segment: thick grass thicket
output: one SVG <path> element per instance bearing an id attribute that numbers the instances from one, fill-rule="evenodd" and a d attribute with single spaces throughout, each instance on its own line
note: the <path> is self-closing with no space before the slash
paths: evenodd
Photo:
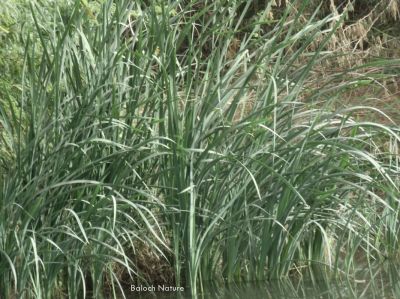
<path id="1" fill-rule="evenodd" d="M 322 89 L 310 90 L 311 73 L 315 65 L 334 54 L 323 50 L 341 20 L 339 15 L 317 20 L 316 13 L 305 20 L 302 11 L 307 8 L 307 0 L 297 7 L 287 6 L 280 20 L 271 19 L 272 3 L 250 21 L 246 16 L 251 2 L 171 2 L 152 6 L 132 1 L 105 1 L 97 11 L 77 0 L 69 16 L 54 13 L 54 26 L 41 26 L 41 8 L 32 5 L 32 14 L 39 45 L 28 35 L 24 36 L 26 47 L 21 92 L 15 103 L 7 102 L 0 107 L 1 149 L 10 154 L 1 161 L 0 224 L 0 297 L 38 298 L 102 296 L 105 291 L 114 295 L 127 290 L 126 284 L 155 282 L 143 256 L 154 256 L 146 262 L 162 263 L 172 274 L 169 283 L 191 287 L 193 295 L 208 280 L 238 281 L 277 278 L 307 271 L 316 276 L 319 272 L 353 275 L 360 263 L 371 264 L 398 256 L 399 167 L 398 144 L 400 140 L 398 126 L 357 121 L 352 116 L 360 107 L 335 111 L 311 108 L 307 102 L 320 101 L 328 94 Z M 311 53 L 306 49 L 319 37 L 320 47 Z"/>

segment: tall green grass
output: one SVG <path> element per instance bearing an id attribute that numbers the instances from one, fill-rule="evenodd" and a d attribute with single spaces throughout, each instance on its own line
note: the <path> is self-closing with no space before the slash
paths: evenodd
<path id="1" fill-rule="evenodd" d="M 173 269 L 175 284 L 189 286 L 195 295 L 204 280 L 222 280 L 233 281 L 278 278 L 307 270 L 314 276 L 321 270 L 351 275 L 361 263 L 372 263 L 398 256 L 399 127 L 353 120 L 352 114 L 361 107 L 338 111 L 311 108 L 302 98 L 314 66 L 334 53 L 322 50 L 340 20 L 331 17 L 321 20 L 301 14 L 308 3 L 302 0 L 295 8 L 289 5 L 279 19 L 271 19 L 272 4 L 267 5 L 255 18 L 247 18 L 252 2 L 196 1 L 173 1 L 150 6 L 145 2 L 107 1 L 96 12 L 86 2 L 76 1 L 69 15 L 54 14 L 52 27 L 41 26 L 42 13 L 38 6 L 31 5 L 39 44 L 27 34 L 21 94 L 16 105 L 2 103 L 0 120 L 5 151 L 11 154 L 2 164 L 0 218 L 0 293 L 2 297 L 36 298 L 101 296 L 105 290 L 113 295 L 129 291 L 127 283 L 147 283 L 139 260 L 140 250 L 150 250 L 158 255 Z M 323 88 L 307 93 L 309 102 L 323 99 L 327 94 Z M 318 51 L 310 53 L 307 47 L 323 35 Z"/>

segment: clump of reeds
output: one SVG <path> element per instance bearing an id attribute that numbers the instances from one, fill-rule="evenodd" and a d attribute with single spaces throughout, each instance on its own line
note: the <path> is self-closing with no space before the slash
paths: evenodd
<path id="1" fill-rule="evenodd" d="M 100 296 L 106 288 L 114 296 L 125 291 L 130 280 L 146 283 L 143 260 L 137 250 L 143 249 L 164 259 L 174 272 L 175 284 L 190 286 L 194 295 L 202 281 L 216 279 L 232 281 L 277 278 L 296 272 L 316 273 L 318 265 L 324 265 L 324 270 L 350 274 L 360 255 L 368 263 L 398 255 L 399 133 L 395 126 L 356 121 L 351 115 L 361 107 L 335 111 L 311 108 L 300 98 L 308 91 L 308 100 L 318 100 L 326 94 L 324 88 L 313 90 L 309 83 L 313 66 L 328 54 L 322 51 L 340 25 L 341 15 L 318 19 L 315 14 L 304 22 L 305 1 L 296 11 L 289 4 L 280 18 L 271 23 L 272 2 L 250 23 L 246 16 L 251 2 L 167 2 L 154 5 L 129 1 L 105 1 L 96 13 L 77 0 L 68 18 L 55 15 L 53 27 L 43 28 L 40 23 L 40 8 L 33 6 L 32 11 L 41 48 L 38 52 L 34 42 L 27 35 L 21 93 L 16 106 L 1 114 L 3 133 L 14 156 L 1 179 L 0 206 L 0 279 L 1 297 L 39 298 Z M 320 45 L 310 56 L 307 50 L 320 36 Z M 300 66 L 295 63 L 303 56 L 306 63 Z"/>

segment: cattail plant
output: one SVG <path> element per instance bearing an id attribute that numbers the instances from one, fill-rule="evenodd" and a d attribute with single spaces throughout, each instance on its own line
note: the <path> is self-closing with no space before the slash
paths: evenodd
<path id="1" fill-rule="evenodd" d="M 363 106 L 334 108 L 332 90 L 339 92 L 354 85 L 345 72 L 339 72 L 315 83 L 315 70 L 325 61 L 335 56 L 335 51 L 325 51 L 345 19 L 344 13 L 318 17 L 318 11 L 308 15 L 310 1 L 287 1 L 278 18 L 274 2 L 257 6 L 257 13 L 250 17 L 248 12 L 255 9 L 249 1 L 162 1 L 150 4 L 146 1 L 101 1 L 101 5 L 77 0 L 66 14 L 54 10 L 52 26 L 42 26 L 45 9 L 33 3 L 30 10 L 35 30 L 23 36 L 25 48 L 19 96 L 0 109 L 1 151 L 10 154 L 2 156 L 0 199 L 0 297 L 31 298 L 125 296 L 131 284 L 151 285 L 159 282 L 188 287 L 195 296 L 207 281 L 245 281 L 270 279 L 298 275 L 350 277 L 361 267 L 398 257 L 399 131 L 394 120 L 378 109 Z M 356 112 L 369 109 L 387 120 L 386 124 L 356 119 Z M 398 66 L 399 60 L 375 62 L 388 68 Z M 340 82 L 340 88 L 332 89 L 332 82 Z"/>

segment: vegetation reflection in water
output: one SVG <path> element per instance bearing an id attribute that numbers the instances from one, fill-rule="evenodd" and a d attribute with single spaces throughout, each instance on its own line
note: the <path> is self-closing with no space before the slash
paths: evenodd
<path id="1" fill-rule="evenodd" d="M 358 271 L 358 276 L 351 278 L 347 277 L 342 280 L 329 278 L 326 271 L 321 271 L 321 275 L 317 277 L 287 278 L 279 280 L 238 283 L 209 283 L 203 287 L 203 289 L 196 298 L 201 299 L 205 298 L 226 299 L 235 299 L 250 298 L 254 299 L 269 298 L 285 299 L 292 298 L 390 298 L 400 298 L 400 269 L 399 265 L 393 265 L 391 261 L 372 268 L 367 268 Z M 140 299 L 161 298 L 166 299 L 179 298 L 183 299 L 192 298 L 190 290 L 187 289 L 183 292 L 146 292 L 136 293 L 132 292 L 128 299 L 138 298 Z"/>

